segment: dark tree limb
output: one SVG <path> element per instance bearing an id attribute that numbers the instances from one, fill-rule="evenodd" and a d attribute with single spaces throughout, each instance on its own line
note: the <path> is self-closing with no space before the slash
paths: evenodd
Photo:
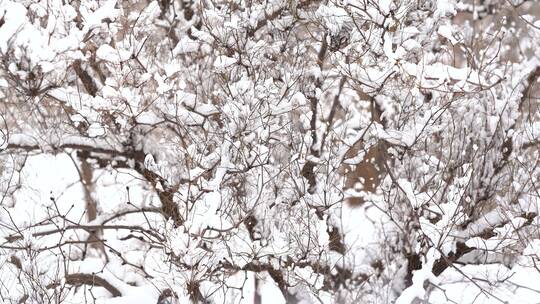
<path id="1" fill-rule="evenodd" d="M 113 297 L 121 297 L 122 293 L 114 286 L 104 279 L 94 274 L 74 273 L 76 274 L 70 274 L 66 275 L 65 279 L 67 284 L 75 286 L 88 285 L 93 286 L 97 286 L 105 288 L 109 292 L 110 292 Z"/>

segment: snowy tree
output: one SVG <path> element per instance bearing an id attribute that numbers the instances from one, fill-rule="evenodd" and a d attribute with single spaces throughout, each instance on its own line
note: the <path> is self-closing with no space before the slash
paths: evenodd
<path id="1" fill-rule="evenodd" d="M 537 97 L 540 74 L 540 13 L 534 0 L 350 0 L 346 1 L 96 0 L 0 0 L 0 233 L 0 298 L 7 303 L 493 303 L 525 303 L 539 296 L 534 280 L 540 279 L 539 156 L 540 115 Z"/>

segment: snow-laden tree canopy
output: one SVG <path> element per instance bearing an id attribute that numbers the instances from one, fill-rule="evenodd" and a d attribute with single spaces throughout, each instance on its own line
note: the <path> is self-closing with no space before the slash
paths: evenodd
<path id="1" fill-rule="evenodd" d="M 540 79 L 540 17 L 539 2 L 524 0 L 264 0 L 123 0 L 0 0 L 0 298 L 3 303 L 418 303 L 530 303 L 539 297 L 540 263 L 540 181 L 540 117 L 537 85 Z"/>

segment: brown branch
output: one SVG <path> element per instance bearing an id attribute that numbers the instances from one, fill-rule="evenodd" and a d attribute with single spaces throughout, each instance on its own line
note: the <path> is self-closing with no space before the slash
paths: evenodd
<path id="1" fill-rule="evenodd" d="M 522 110 L 524 103 L 528 100 L 532 93 L 532 91 L 537 81 L 540 77 L 540 66 L 538 66 L 528 75 L 527 80 L 527 84 L 522 94 L 522 96 L 519 105 L 519 112 L 522 112 Z"/>
<path id="2" fill-rule="evenodd" d="M 72 149 L 80 151 L 87 157 L 100 160 L 101 158 L 88 153 L 110 155 L 111 159 L 119 157 L 124 157 L 135 161 L 134 169 L 150 183 L 157 193 L 162 205 L 162 213 L 167 219 L 172 218 L 177 227 L 181 225 L 184 221 L 178 209 L 177 205 L 174 201 L 174 193 L 178 190 L 173 186 L 168 186 L 164 178 L 153 172 L 145 168 L 143 164 L 144 163 L 145 153 L 140 150 L 129 150 L 123 151 L 80 144 L 61 144 L 56 146 L 52 146 L 53 151 L 60 151 L 66 149 Z M 23 145 L 11 143 L 7 145 L 7 149 L 22 149 L 26 151 L 43 150 L 39 145 Z M 157 186 L 158 182 L 164 190 L 160 190 Z"/>
<path id="3" fill-rule="evenodd" d="M 52 145 L 51 147 L 53 151 L 60 151 L 66 149 L 71 149 L 92 152 L 90 153 L 107 154 L 113 157 L 122 157 L 134 158 L 136 153 L 144 153 L 141 151 L 120 151 L 112 149 L 98 147 L 94 146 L 79 144 L 62 144 L 58 145 Z M 41 146 L 37 145 L 29 145 L 25 144 L 9 143 L 5 150 L 15 150 L 19 149 L 27 151 L 27 152 L 44 150 Z"/>
<path id="4" fill-rule="evenodd" d="M 81 229 L 90 232 L 100 229 L 104 230 L 107 229 L 114 229 L 116 230 L 121 229 L 126 230 L 137 231 L 148 234 L 154 237 L 161 242 L 165 241 L 160 235 L 153 231 L 145 229 L 139 226 L 119 225 L 71 225 L 60 228 L 44 231 L 33 233 L 32 236 L 35 237 L 45 236 L 57 233 L 66 232 L 64 231 L 70 230 Z M 14 234 L 6 237 L 5 238 L 8 242 L 12 242 L 23 239 L 23 236 L 19 234 Z"/>
<path id="5" fill-rule="evenodd" d="M 321 153 L 324 148 L 324 145 L 327 137 L 332 127 L 336 111 L 339 105 L 339 99 L 346 81 L 346 77 L 342 77 L 341 79 L 338 87 L 338 91 L 334 97 L 330 113 L 328 118 L 327 127 L 325 131 L 321 140 L 321 146 L 320 144 Z"/>
<path id="6" fill-rule="evenodd" d="M 65 276 L 66 284 L 77 286 L 86 285 L 97 286 L 105 288 L 109 292 L 111 293 L 113 297 L 121 297 L 122 293 L 115 287 L 104 279 L 94 274 L 74 273 L 76 274 L 69 274 Z"/>
<path id="7" fill-rule="evenodd" d="M 258 30 L 264 27 L 268 24 L 268 22 L 273 20 L 277 18 L 284 12 L 289 9 L 289 5 L 287 4 L 277 9 L 271 13 L 267 15 L 265 11 L 265 17 L 257 22 L 255 26 L 249 29 L 248 28 L 247 35 L 249 37 L 253 37 Z M 305 8 L 312 4 L 313 3 L 320 2 L 318 1 L 310 0 L 307 0 L 303 1 L 298 1 L 297 8 L 298 9 Z"/>
<path id="8" fill-rule="evenodd" d="M 82 69 L 80 60 L 75 60 L 73 64 L 73 68 L 74 68 L 76 74 L 79 78 L 86 90 L 91 96 L 95 97 L 98 90 L 96 85 L 94 81 L 90 75 L 86 71 Z"/>
<path id="9" fill-rule="evenodd" d="M 445 270 L 449 267 L 461 257 L 466 254 L 476 249 L 476 248 L 467 246 L 464 242 L 456 242 L 456 251 L 451 253 L 447 256 L 443 256 L 436 261 L 433 266 L 432 271 L 435 276 L 439 275 Z M 479 233 L 470 236 L 474 237 L 478 236 L 484 239 L 488 239 L 495 235 L 494 230 L 507 224 L 510 220 L 506 220 L 499 224 L 492 227 L 479 232 Z M 519 215 L 519 217 L 527 219 L 527 220 L 521 228 L 532 224 L 534 218 L 539 215 L 533 212 L 531 213 L 524 213 Z"/>

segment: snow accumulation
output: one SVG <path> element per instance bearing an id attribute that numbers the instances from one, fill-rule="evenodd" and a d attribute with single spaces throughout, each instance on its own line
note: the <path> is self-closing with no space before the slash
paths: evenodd
<path id="1" fill-rule="evenodd" d="M 237 61 L 237 59 L 229 57 L 223 55 L 217 57 L 214 63 L 214 67 L 219 70 L 222 69 L 226 68 L 236 63 Z"/>

